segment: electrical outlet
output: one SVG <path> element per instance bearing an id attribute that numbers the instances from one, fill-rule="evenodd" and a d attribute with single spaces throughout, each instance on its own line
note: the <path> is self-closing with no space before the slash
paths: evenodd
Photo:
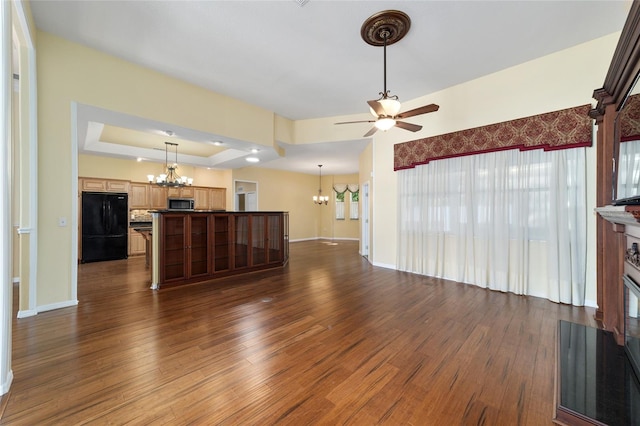
<path id="1" fill-rule="evenodd" d="M 58 225 L 59 227 L 63 227 L 67 226 L 67 218 L 65 217 L 59 217 L 58 220 Z"/>

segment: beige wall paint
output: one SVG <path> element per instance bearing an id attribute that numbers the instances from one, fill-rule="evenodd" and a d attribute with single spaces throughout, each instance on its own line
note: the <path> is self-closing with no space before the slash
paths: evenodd
<path id="1" fill-rule="evenodd" d="M 258 192 L 258 210 L 289 211 L 290 230 L 291 241 L 320 238 L 351 239 L 358 238 L 358 221 L 340 220 L 335 220 L 335 194 L 332 189 L 333 183 L 357 183 L 358 174 L 349 175 L 323 176 L 322 181 L 323 194 L 331 196 L 328 205 L 319 206 L 313 203 L 312 197 L 317 194 L 318 186 L 318 176 L 271 169 L 252 167 L 232 170 L 234 180 L 257 182 Z M 234 205 L 232 201 L 229 210 Z"/>
<path id="2" fill-rule="evenodd" d="M 335 218 L 336 212 L 336 194 L 333 188 L 333 184 L 358 184 L 359 174 L 351 174 L 347 175 L 335 175 L 323 176 L 322 185 L 323 195 L 327 195 L 330 197 L 329 202 L 326 206 L 316 206 L 321 212 L 321 220 L 319 234 L 320 237 L 330 239 L 359 239 L 359 220 L 353 220 L 349 219 L 350 205 L 350 192 L 345 193 L 345 220 L 338 220 Z"/>
<path id="3" fill-rule="evenodd" d="M 164 165 L 159 163 L 147 162 L 143 161 L 139 162 L 131 160 L 91 155 L 82 154 L 78 156 L 78 175 L 81 177 L 88 177 L 105 178 L 129 180 L 133 182 L 146 182 L 146 175 L 151 174 L 158 175 L 163 171 Z M 222 187 L 226 188 L 230 191 L 231 184 L 230 179 L 231 173 L 227 170 L 210 170 L 203 168 L 183 165 L 179 165 L 178 174 L 193 177 L 195 186 Z"/>

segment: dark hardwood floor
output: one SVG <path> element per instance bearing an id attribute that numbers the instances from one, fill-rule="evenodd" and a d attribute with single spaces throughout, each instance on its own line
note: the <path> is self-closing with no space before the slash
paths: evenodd
<path id="1" fill-rule="evenodd" d="M 357 254 L 357 242 L 339 242 L 336 246 L 315 241 L 292 243 L 290 262 L 285 268 L 184 287 L 151 291 L 143 258 L 79 265 L 78 290 L 80 305 L 13 321 L 13 386 L 2 399 L 1 424 L 41 425 L 48 424 L 220 424 L 229 425 L 267 424 L 442 425 L 552 425 L 556 331 L 559 318 L 593 326 L 593 309 L 554 304 L 542 299 L 493 292 L 471 286 L 375 267 Z"/>

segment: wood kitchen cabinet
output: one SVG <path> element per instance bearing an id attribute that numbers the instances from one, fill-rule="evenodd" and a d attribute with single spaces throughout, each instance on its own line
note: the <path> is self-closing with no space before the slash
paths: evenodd
<path id="1" fill-rule="evenodd" d="M 191 215 L 179 214 L 164 214 L 161 221 L 162 233 L 161 264 L 160 274 L 162 282 L 167 283 L 174 281 L 182 281 L 210 275 L 209 258 L 209 214 L 195 214 Z"/>
<path id="2" fill-rule="evenodd" d="M 231 268 L 231 245 L 229 244 L 230 238 L 230 225 L 229 216 L 225 214 L 226 215 L 215 215 L 212 217 L 214 234 L 213 241 L 213 268 L 214 272 L 226 271 Z"/>
<path id="3" fill-rule="evenodd" d="M 226 188 L 197 187 L 193 187 L 194 193 L 195 209 L 200 210 L 226 210 Z"/>
<path id="4" fill-rule="evenodd" d="M 194 198 L 194 187 L 190 186 L 183 187 L 167 187 L 167 198 Z"/>
<path id="5" fill-rule="evenodd" d="M 288 212 L 159 212 L 159 218 L 153 220 L 159 224 L 159 229 L 154 228 L 154 236 L 158 235 L 159 254 L 153 254 L 152 265 L 152 288 L 168 285 L 179 285 L 209 280 L 214 278 L 251 272 L 285 265 L 288 260 Z"/>
<path id="6" fill-rule="evenodd" d="M 145 183 L 130 183 L 129 200 L 129 209 L 148 209 L 150 204 L 149 199 L 150 185 Z"/>
<path id="7" fill-rule="evenodd" d="M 254 268 L 276 263 L 281 263 L 285 260 L 284 241 L 284 221 L 283 217 L 287 215 L 280 212 L 256 213 L 234 214 L 234 268 Z"/>
<path id="8" fill-rule="evenodd" d="M 226 188 L 208 188 L 208 209 L 213 210 L 226 210 Z"/>
<path id="9" fill-rule="evenodd" d="M 143 236 L 139 233 L 129 228 L 129 256 L 145 255 L 146 251 L 146 242 Z"/>
<path id="10" fill-rule="evenodd" d="M 167 188 L 155 185 L 156 184 L 150 184 L 149 189 L 149 209 L 167 209 Z"/>
<path id="11" fill-rule="evenodd" d="M 201 187 L 193 187 L 194 195 L 193 197 L 194 199 L 195 210 L 206 210 L 210 209 L 209 202 L 209 188 Z"/>
<path id="12" fill-rule="evenodd" d="M 109 192 L 128 193 L 129 189 L 130 181 L 120 180 L 107 179 L 93 178 L 79 178 L 79 187 L 81 191 L 98 192 Z"/>

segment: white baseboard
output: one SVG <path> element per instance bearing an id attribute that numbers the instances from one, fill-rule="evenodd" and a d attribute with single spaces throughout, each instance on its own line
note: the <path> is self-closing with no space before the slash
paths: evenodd
<path id="1" fill-rule="evenodd" d="M 18 319 L 23 318 L 34 316 L 38 314 L 38 311 L 36 310 L 19 310 L 17 314 L 17 317 Z"/>
<path id="2" fill-rule="evenodd" d="M 37 311 L 38 313 L 57 309 L 76 306 L 78 305 L 78 300 L 67 300 L 69 301 L 65 301 L 52 304 L 39 306 L 37 307 Z"/>
<path id="3" fill-rule="evenodd" d="M 7 393 L 10 389 L 12 382 L 13 378 L 13 374 L 12 370 L 9 370 L 6 380 L 2 384 L 0 388 L 0 395 L 3 395 Z"/>
<path id="4" fill-rule="evenodd" d="M 378 262 L 371 262 L 374 266 L 382 267 L 384 268 L 397 270 L 396 265 L 380 263 Z"/>

